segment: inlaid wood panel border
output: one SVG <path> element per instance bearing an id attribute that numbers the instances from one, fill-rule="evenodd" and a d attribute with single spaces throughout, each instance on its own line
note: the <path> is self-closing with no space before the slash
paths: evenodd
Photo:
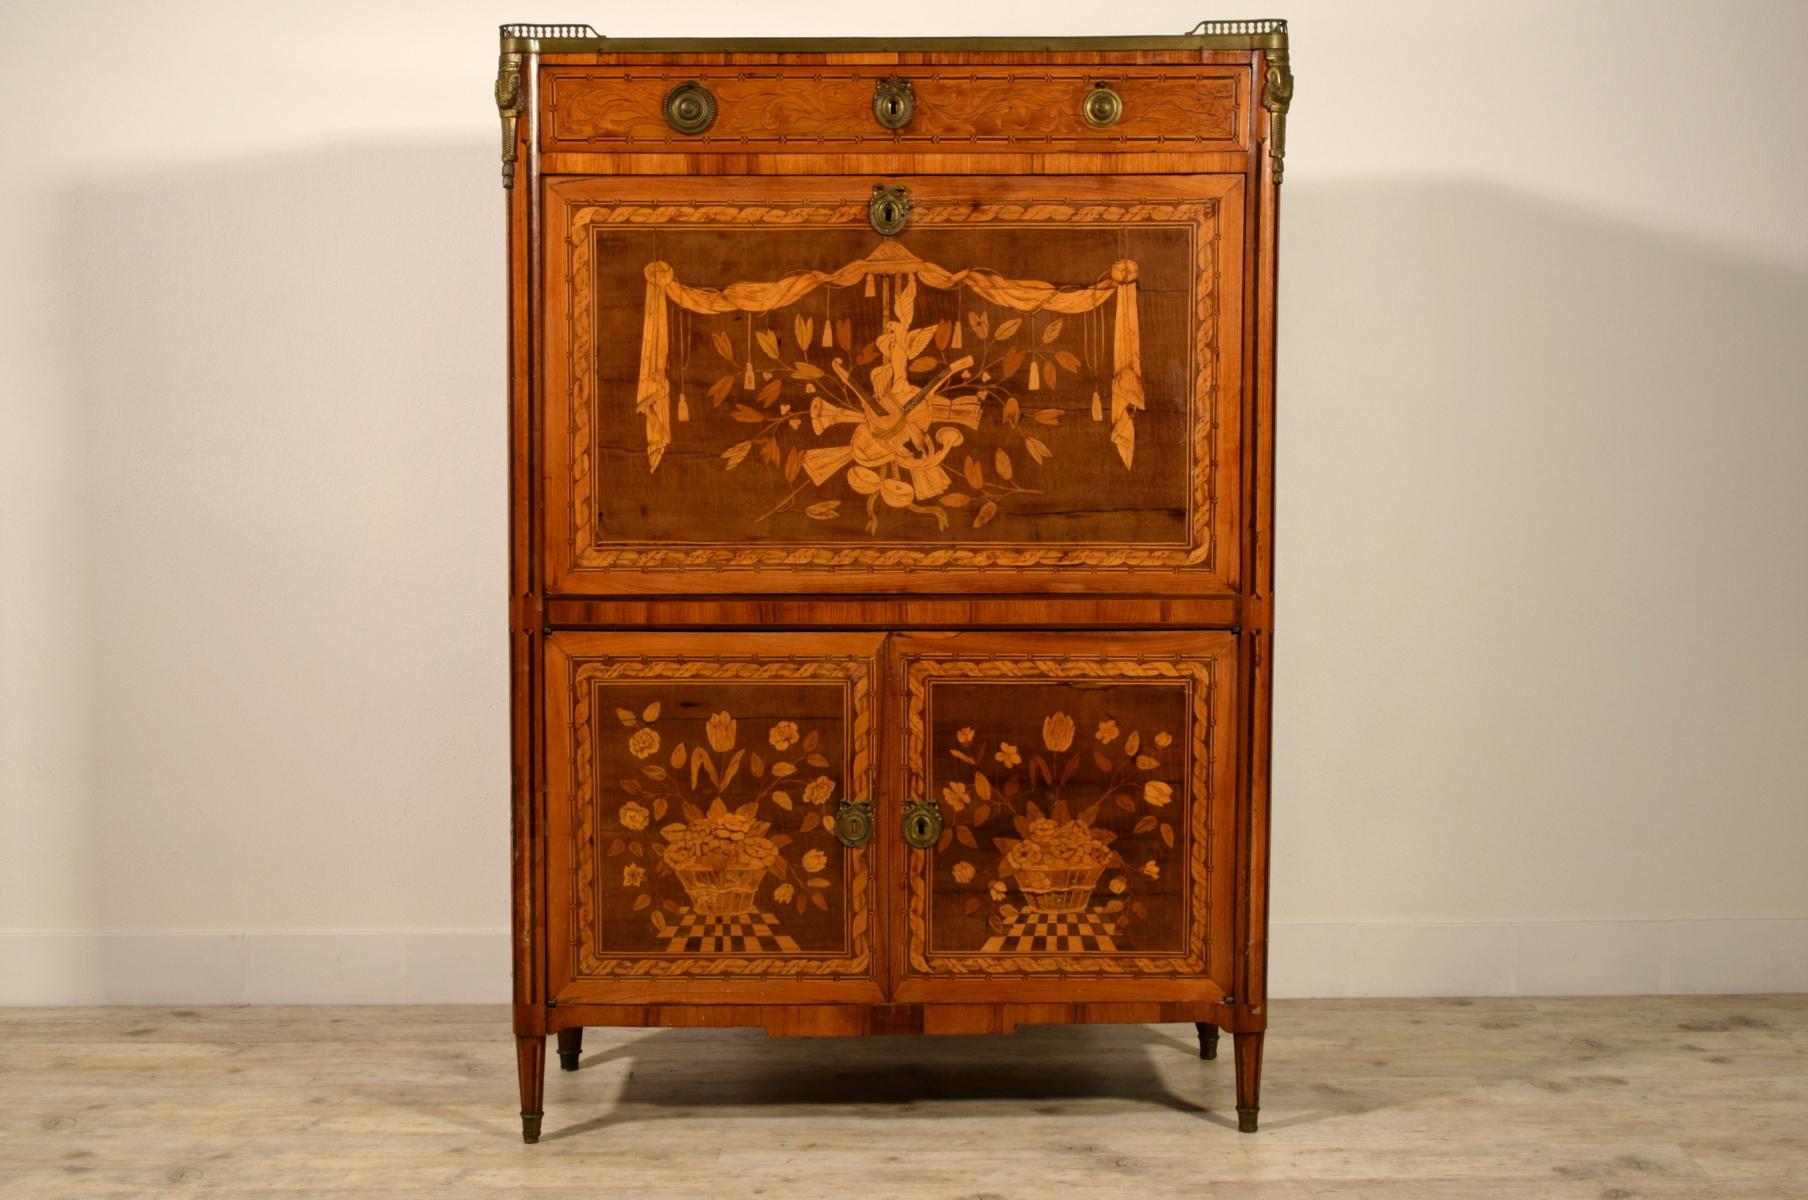
<path id="1" fill-rule="evenodd" d="M 589 365 L 595 297 L 591 228 L 601 225 L 683 224 L 842 228 L 867 219 L 865 202 L 832 206 L 787 205 L 581 205 L 571 212 L 570 258 L 574 299 L 571 326 L 573 499 L 574 550 L 580 568 L 680 566 L 740 570 L 795 566 L 906 566 L 935 569 L 1020 568 L 1039 566 L 1126 567 L 1211 564 L 1215 556 L 1210 531 L 1217 461 L 1213 423 L 1193 420 L 1188 515 L 1189 544 L 1183 548 L 1010 546 L 944 547 L 685 546 L 647 545 L 620 547 L 597 544 L 591 413 L 601 398 Z M 1185 224 L 1193 234 L 1196 268 L 1194 365 L 1195 397 L 1210 396 L 1215 344 L 1212 314 L 1218 239 L 1215 235 L 1216 200 L 1197 203 L 1139 203 L 1128 206 L 1070 203 L 949 204 L 913 209 L 912 224 L 1018 225 L 1057 224 Z"/>
<path id="2" fill-rule="evenodd" d="M 798 627 L 857 629 L 1070 627 L 1079 629 L 1230 628 L 1238 626 L 1242 604 L 1237 597 L 1182 598 L 1049 596 L 1015 597 L 988 595 L 969 597 L 858 596 L 808 597 L 774 595 L 754 597 L 553 599 L 545 603 L 546 620 L 555 627 L 628 628 L 710 626 L 779 629 Z"/>
<path id="3" fill-rule="evenodd" d="M 994 544 L 900 546 L 896 544 L 744 545 L 598 544 L 592 414 L 599 401 L 592 336 L 596 295 L 591 231 L 605 226 L 652 224 L 844 228 L 865 221 L 870 181 L 859 177 L 774 181 L 765 200 L 749 204 L 741 181 L 646 179 L 555 181 L 546 185 L 555 219 L 547 223 L 549 300 L 546 451 L 549 468 L 547 559 L 549 589 L 566 594 L 899 589 L 909 591 L 1090 591 L 1227 594 L 1237 591 L 1241 494 L 1239 443 L 1241 418 L 1243 205 L 1241 176 L 1183 176 L 1127 179 L 914 178 L 914 221 L 976 225 L 1183 223 L 1194 235 L 1194 331 L 1189 455 L 1188 544 L 1184 546 Z M 975 204 L 973 195 L 1003 198 Z"/>

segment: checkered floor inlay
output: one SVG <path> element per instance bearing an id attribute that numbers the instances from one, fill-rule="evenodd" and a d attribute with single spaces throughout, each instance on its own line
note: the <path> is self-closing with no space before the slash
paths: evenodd
<path id="1" fill-rule="evenodd" d="M 679 916 L 668 943 L 667 953 L 798 953 L 799 947 L 795 940 L 779 931 L 774 914 L 762 912 L 740 914 L 732 916 L 709 916 L 687 911 Z"/>
<path id="2" fill-rule="evenodd" d="M 1009 924 L 1002 935 L 992 937 L 981 947 L 981 953 L 1037 952 L 1116 952 L 1119 948 L 1114 944 L 1115 923 L 1098 913 L 1047 914 L 1023 911 Z"/>

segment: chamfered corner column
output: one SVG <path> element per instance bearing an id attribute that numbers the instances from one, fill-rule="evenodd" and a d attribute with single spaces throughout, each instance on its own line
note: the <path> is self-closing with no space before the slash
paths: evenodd
<path id="1" fill-rule="evenodd" d="M 569 1072 L 579 1070 L 584 1029 L 581 1027 L 573 1027 L 560 1030 L 557 1035 L 557 1046 L 561 1070 Z"/>
<path id="2" fill-rule="evenodd" d="M 1218 1056 L 1219 1028 L 1216 1024 L 1204 1022 L 1195 1022 L 1199 1043 L 1199 1057 L 1203 1060 L 1215 1060 Z"/>
<path id="3" fill-rule="evenodd" d="M 522 1136 L 524 1143 L 533 1144 L 539 1140 L 543 1116 L 546 1047 L 544 1035 L 517 1035 L 516 1041 L 521 1107 Z"/>
<path id="4" fill-rule="evenodd" d="M 1235 1032 L 1234 1039 L 1236 1085 L 1236 1102 L 1239 1132 L 1252 1133 L 1257 1131 L 1263 1038 L 1263 1032 Z"/>

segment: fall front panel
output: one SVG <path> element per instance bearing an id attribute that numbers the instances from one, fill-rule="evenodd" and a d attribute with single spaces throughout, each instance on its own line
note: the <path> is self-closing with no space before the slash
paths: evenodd
<path id="1" fill-rule="evenodd" d="M 943 826 L 933 846 L 908 853 L 902 999 L 950 997 L 938 984 L 1059 980 L 1066 998 L 1085 998 L 1086 983 L 1158 978 L 1193 985 L 1185 994 L 1214 999 L 1227 989 L 1230 966 L 1231 871 L 1235 802 L 1235 636 L 1229 633 L 1117 634 L 1085 633 L 914 635 L 897 638 L 891 654 L 902 683 L 902 794 L 934 804 Z"/>
<path id="2" fill-rule="evenodd" d="M 877 636 L 707 635 L 555 634 L 548 644 L 548 841 L 550 994 L 561 1003 L 696 998 L 699 978 L 720 998 L 871 999 L 877 995 L 872 928 L 876 883 L 871 849 L 843 844 L 869 816 L 876 754 L 873 706 Z"/>
<path id="3" fill-rule="evenodd" d="M 1119 179 L 911 178 L 911 220 L 895 238 L 878 235 L 867 208 L 873 179 L 566 180 L 549 183 L 548 458 L 548 584 L 556 592 L 842 590 L 1234 590 L 1239 419 L 1241 179 L 1216 176 Z"/>

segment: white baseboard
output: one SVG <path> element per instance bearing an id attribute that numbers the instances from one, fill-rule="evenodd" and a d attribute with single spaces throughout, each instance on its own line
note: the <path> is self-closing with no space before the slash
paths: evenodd
<path id="1" fill-rule="evenodd" d="M 1738 919 L 1437 924 L 1424 923 L 1276 925 L 1270 939 L 1270 992 L 1275 997 L 1718 994 L 1808 992 L 1808 919 Z"/>
<path id="2" fill-rule="evenodd" d="M 1275 926 L 1271 939 L 1271 993 L 1277 997 L 1695 994 L 1808 992 L 1808 919 L 1617 922 L 1293 924 Z M 504 930 L 371 931 L 303 930 L 274 932 L 0 932 L 0 1005 L 343 1003 L 503 1003 L 509 996 L 508 935 Z"/>
<path id="3" fill-rule="evenodd" d="M 305 930 L 291 931 L 32 933 L 0 932 L 0 1005 L 347 1003 L 506 1003 L 510 996 L 510 941 L 506 930 L 377 931 Z"/>

